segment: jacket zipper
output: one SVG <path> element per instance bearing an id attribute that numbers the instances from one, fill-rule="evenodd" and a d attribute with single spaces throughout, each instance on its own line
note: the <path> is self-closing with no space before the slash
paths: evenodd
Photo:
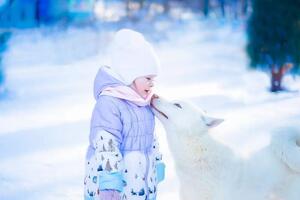
<path id="1" fill-rule="evenodd" d="M 146 160 L 146 170 L 145 179 L 145 183 L 146 189 L 145 187 L 146 191 L 146 200 L 150 199 L 149 198 L 149 194 L 148 181 L 149 166 L 149 159 L 148 150 L 145 150 Z"/>

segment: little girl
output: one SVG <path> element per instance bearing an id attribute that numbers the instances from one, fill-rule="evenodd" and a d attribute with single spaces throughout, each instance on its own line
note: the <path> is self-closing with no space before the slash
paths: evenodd
<path id="1" fill-rule="evenodd" d="M 157 184 L 164 179 L 164 165 L 161 160 L 161 155 L 158 150 L 158 144 L 154 134 L 155 122 L 154 116 L 149 105 L 152 95 L 153 80 L 158 73 L 159 61 L 157 56 L 152 47 L 145 39 L 142 34 L 128 29 L 122 29 L 115 34 L 111 47 L 111 67 L 101 67 L 96 76 L 94 83 L 94 96 L 97 101 L 93 111 L 90 130 L 90 144 L 87 152 L 86 159 L 85 192 L 84 190 L 85 200 L 156 200 Z"/>

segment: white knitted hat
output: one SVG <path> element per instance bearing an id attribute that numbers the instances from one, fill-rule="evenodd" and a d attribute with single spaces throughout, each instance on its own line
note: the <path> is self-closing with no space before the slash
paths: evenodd
<path id="1" fill-rule="evenodd" d="M 119 75 L 118 79 L 124 83 L 124 84 L 129 85 L 137 78 L 142 76 L 151 75 L 157 75 L 159 70 L 160 64 L 158 57 L 150 43 L 146 41 L 142 34 L 138 32 L 128 29 L 122 29 L 115 33 L 110 49 L 111 66 L 114 72 L 115 72 Z"/>

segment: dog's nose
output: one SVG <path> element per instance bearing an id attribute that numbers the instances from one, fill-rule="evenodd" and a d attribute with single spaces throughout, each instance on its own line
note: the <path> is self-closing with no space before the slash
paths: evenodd
<path id="1" fill-rule="evenodd" d="M 155 94 L 153 94 L 152 99 L 157 98 L 159 98 L 159 96 Z"/>
<path id="2" fill-rule="evenodd" d="M 152 104 L 154 99 L 159 99 L 159 96 L 155 94 L 153 94 L 151 98 L 151 104 Z"/>

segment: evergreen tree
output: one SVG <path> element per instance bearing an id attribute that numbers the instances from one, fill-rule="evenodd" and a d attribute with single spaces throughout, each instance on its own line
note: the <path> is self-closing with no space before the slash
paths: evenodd
<path id="1" fill-rule="evenodd" d="M 247 51 L 251 61 L 250 65 L 254 68 L 266 69 L 271 75 L 271 91 L 276 92 L 282 90 L 281 82 L 284 75 L 293 65 L 295 68 L 299 68 L 300 56 L 300 0 L 253 0 L 253 12 L 248 23 L 248 35 L 249 41 L 247 47 Z"/>

